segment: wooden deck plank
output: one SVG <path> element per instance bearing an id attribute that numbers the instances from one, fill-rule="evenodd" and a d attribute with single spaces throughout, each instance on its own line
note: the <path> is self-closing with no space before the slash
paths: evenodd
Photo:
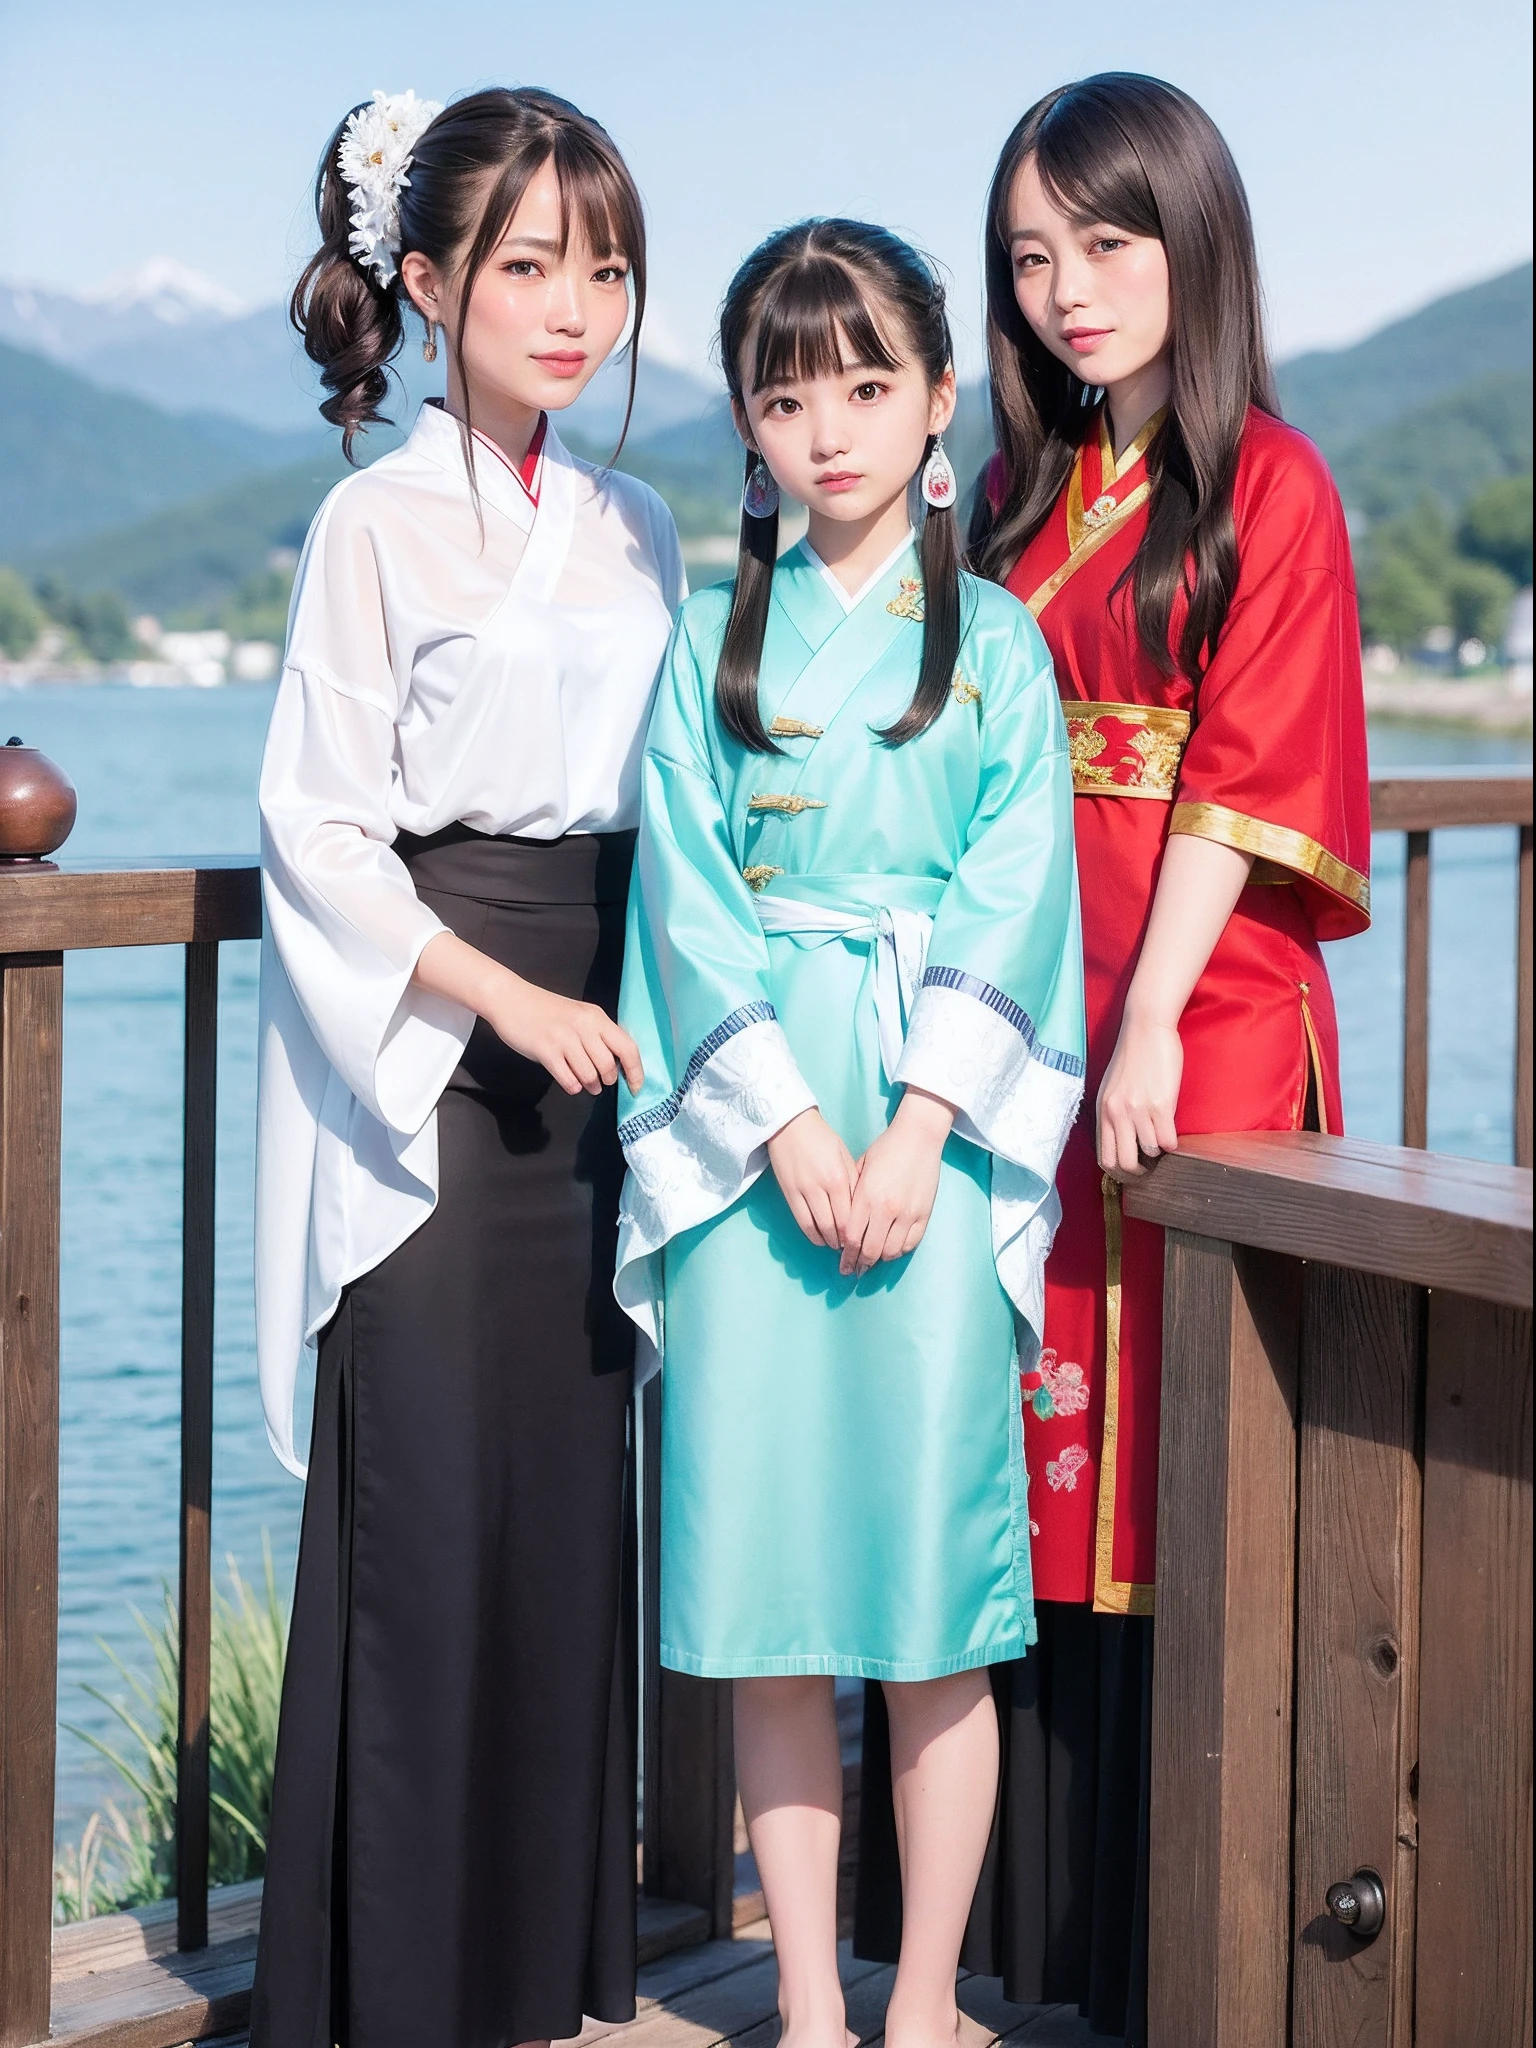
<path id="1" fill-rule="evenodd" d="M 176 1901 L 167 1899 L 145 1907 L 62 1926 L 53 1932 L 53 1982 L 55 1990 L 71 1980 L 163 1956 L 176 1950 Z M 215 1888 L 209 1895 L 209 1937 L 212 1944 L 255 1932 L 259 1921 L 262 1882 L 259 1878 L 242 1884 Z"/>

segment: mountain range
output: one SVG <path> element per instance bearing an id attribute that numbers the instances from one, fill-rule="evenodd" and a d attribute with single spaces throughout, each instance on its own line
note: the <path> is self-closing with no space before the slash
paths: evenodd
<path id="1" fill-rule="evenodd" d="M 177 266 L 161 262 L 86 297 L 0 285 L 0 560 L 62 577 L 81 590 L 116 589 L 139 608 L 204 607 L 263 569 L 273 549 L 296 547 L 321 496 L 344 470 L 336 438 L 316 418 L 312 373 L 277 306 L 248 311 Z M 1452 511 L 1489 480 L 1531 469 L 1531 267 L 1530 263 L 1396 320 L 1349 349 L 1310 352 L 1279 366 L 1284 413 L 1320 442 L 1352 510 L 1368 520 L 1392 516 L 1427 494 Z M 720 389 L 676 365 L 642 356 L 635 411 L 620 465 L 648 479 L 671 503 L 686 544 L 731 531 L 741 479 L 741 454 Z M 560 427 L 579 452 L 608 460 L 623 416 L 628 370 L 622 361 L 604 370 Z M 963 477 L 974 476 L 991 444 L 984 388 L 965 388 L 949 443 Z M 394 416 L 403 422 L 439 383 L 408 338 Z M 369 436 L 369 458 L 399 438 L 388 431 Z"/>

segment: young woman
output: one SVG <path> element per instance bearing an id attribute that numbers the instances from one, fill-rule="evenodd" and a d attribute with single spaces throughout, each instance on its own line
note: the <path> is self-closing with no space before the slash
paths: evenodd
<path id="1" fill-rule="evenodd" d="M 405 95 L 355 109 L 326 148 L 316 194 L 323 241 L 294 294 L 294 315 L 348 449 L 382 404 L 408 304 L 449 347 L 446 406 L 426 405 L 405 445 L 336 488 L 318 513 L 302 558 L 261 785 L 266 915 L 258 1157 L 258 1345 L 266 1414 L 276 1452 L 296 1472 L 293 1390 L 304 1347 L 318 1343 L 314 1422 L 280 1735 L 251 2040 L 261 2048 L 494 2048 L 577 2033 L 584 2014 L 620 2021 L 634 2012 L 634 1793 L 632 1574 L 625 1463 L 633 1335 L 610 1301 L 619 1182 L 613 1082 L 642 1076 L 631 1038 L 614 1023 L 644 724 L 682 579 L 672 519 L 641 483 L 573 459 L 549 427 L 644 311 L 644 220 L 634 183 L 606 134 L 562 99 L 522 90 L 482 92 L 440 111 Z"/>
<path id="2" fill-rule="evenodd" d="M 980 1901 L 967 1960 L 1004 1974 L 1011 1997 L 1081 2000 L 1097 2028 L 1142 2039 L 1149 1701 L 1162 1322 L 1163 1233 L 1122 1215 L 1119 1184 L 1187 1132 L 1340 1127 L 1337 1030 L 1320 944 L 1368 923 L 1369 809 L 1358 625 L 1346 523 L 1322 458 L 1278 417 L 1263 336 L 1253 235 L 1241 181 L 1218 131 L 1187 96 L 1153 79 L 1113 73 L 1055 91 L 1026 114 L 1005 145 L 989 197 L 988 327 L 998 451 L 972 543 L 980 568 L 1029 605 L 1051 648 L 1071 741 L 1088 999 L 1088 1097 L 1097 1107 L 1068 1143 L 1060 1181 L 1065 1218 L 1047 1271 L 1045 1349 L 1024 1383 L 1042 1653 L 1014 1671 L 999 1880 Z"/>
<path id="3" fill-rule="evenodd" d="M 736 1760 L 743 1806 L 774 1932 L 788 2048 L 845 2048 L 836 1955 L 836 1884 L 841 1792 L 833 1676 L 878 1678 L 889 1696 L 908 1915 L 886 2034 L 893 2048 L 937 2048 L 955 2038 L 955 1963 L 994 1808 L 998 1733 L 985 1668 L 1034 1640 L 1016 1340 L 1035 1364 L 1056 1162 L 1082 1088 L 1080 965 L 1065 736 L 1042 642 L 1022 605 L 958 572 L 953 474 L 941 449 L 955 394 L 942 289 L 925 261 L 883 229 L 832 219 L 774 235 L 743 264 L 722 309 L 721 354 L 748 460 L 735 585 L 691 598 L 675 632 L 644 757 L 642 823 L 620 1014 L 646 1065 L 619 1130 L 629 1162 L 616 1288 L 652 1347 L 664 1353 L 661 1658 L 673 1670 L 735 1679 Z M 775 564 L 780 489 L 810 506 L 809 537 Z M 910 529 L 909 488 L 920 471 L 927 506 L 920 543 Z"/>

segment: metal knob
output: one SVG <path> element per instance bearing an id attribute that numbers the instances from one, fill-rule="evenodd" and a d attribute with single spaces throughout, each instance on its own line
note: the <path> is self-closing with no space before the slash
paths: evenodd
<path id="1" fill-rule="evenodd" d="M 1366 1867 L 1357 1870 L 1349 1880 L 1335 1883 L 1328 1888 L 1325 1901 L 1329 1914 L 1361 1942 L 1369 1941 L 1379 1933 L 1384 1923 L 1386 1902 L 1382 1880 L 1376 1871 Z"/>

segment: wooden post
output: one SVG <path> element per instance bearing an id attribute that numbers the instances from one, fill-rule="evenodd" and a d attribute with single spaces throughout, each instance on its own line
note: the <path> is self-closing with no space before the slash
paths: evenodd
<path id="1" fill-rule="evenodd" d="M 1533 1163 L 1533 828 L 1528 824 L 1520 828 L 1518 864 L 1516 1081 L 1514 1147 L 1516 1165 L 1529 1169 Z"/>
<path id="2" fill-rule="evenodd" d="M 651 1379 L 640 1396 L 643 1432 L 643 1530 L 642 1597 L 644 1604 L 644 1810 L 642 1844 L 643 1887 L 648 1894 L 703 1907 L 709 1914 L 712 1939 L 731 1935 L 733 1910 L 735 1781 L 731 1684 L 661 1669 L 659 1655 L 660 1528 L 662 1403 L 659 1377 Z"/>
<path id="3" fill-rule="evenodd" d="M 1411 1777 L 1417 1756 L 1420 1488 L 1416 1450 L 1422 1366 L 1423 1291 L 1403 1282 L 1314 1263 L 1307 1268 L 1302 1351 L 1296 1676 L 1293 2021 L 1298 2048 L 1368 2040 L 1390 2048 L 1411 2048 L 1413 2036 L 1413 1942 L 1416 1847 Z M 1326 1890 L 1364 1865 L 1379 1872 L 1387 1894 L 1387 1923 L 1373 1942 L 1361 1943 L 1325 1911 Z"/>
<path id="4" fill-rule="evenodd" d="M 1164 1376 L 1158 1501 L 1156 1682 L 1153 1705 L 1150 1912 L 1150 2038 L 1153 2048 L 1268 2048 L 1286 2039 L 1289 1954 L 1289 1827 L 1295 1508 L 1294 1412 L 1301 1270 L 1296 1261 L 1173 1230 L 1167 1237 Z"/>
<path id="5" fill-rule="evenodd" d="M 1419 1842 L 1417 2020 L 1419 2048 L 1463 2048 L 1463 2044 L 1529 2044 L 1532 2039 L 1532 1314 L 1438 1290 L 1430 1298 L 1424 1444 L 1422 1617 L 1424 1646 L 1419 1747 Z"/>
<path id="6" fill-rule="evenodd" d="M 218 943 L 205 941 L 187 945 L 185 966 L 182 1329 L 181 1360 L 180 1649 L 176 1851 L 179 1949 L 190 1952 L 207 1946 L 211 1644 L 211 1570 L 212 1402 L 213 1384 Z"/>
<path id="7" fill-rule="evenodd" d="M 1430 832 L 1411 831 L 1406 834 L 1403 1080 L 1403 1145 L 1420 1149 L 1427 1147 L 1427 1117 L 1429 1062 L 1430 877 Z"/>
<path id="8" fill-rule="evenodd" d="M 54 953 L 0 957 L 0 2048 L 47 2039 L 50 2016 L 58 1589 L 59 1267 L 63 956 Z"/>

